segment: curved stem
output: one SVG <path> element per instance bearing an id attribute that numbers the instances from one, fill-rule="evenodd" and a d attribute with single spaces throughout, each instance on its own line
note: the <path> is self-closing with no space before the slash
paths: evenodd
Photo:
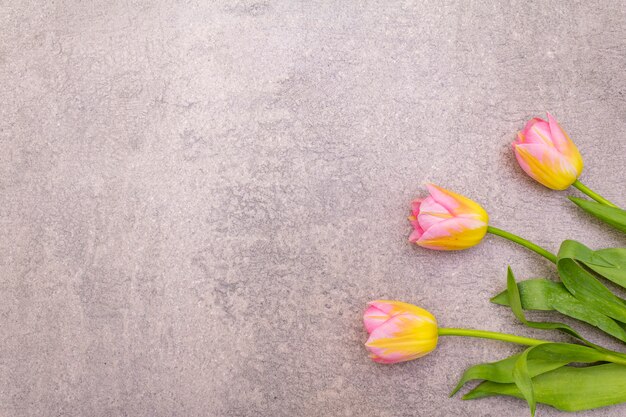
<path id="1" fill-rule="evenodd" d="M 472 329 L 454 328 L 439 328 L 438 331 L 439 336 L 451 336 L 470 337 L 495 340 L 518 344 L 528 346 L 535 346 L 548 343 L 558 343 L 545 340 L 531 338 L 496 332 Z M 626 354 L 609 350 L 599 347 L 575 345 L 573 346 L 585 347 L 589 349 L 594 349 L 602 353 L 604 357 L 602 360 L 626 366 Z"/>
<path id="2" fill-rule="evenodd" d="M 549 260 L 554 263 L 556 263 L 557 258 L 554 254 L 539 246 L 519 236 L 491 226 L 488 226 L 488 232 L 505 238 L 529 249 L 535 252 Z"/>
<path id="3" fill-rule="evenodd" d="M 577 179 L 572 185 L 579 190 L 594 200 L 600 203 L 608 206 L 617 208 L 618 206 L 614 204 L 600 195 L 596 193 L 582 183 Z"/>
<path id="4" fill-rule="evenodd" d="M 497 340 L 523 345 L 532 346 L 547 343 L 553 343 L 545 340 L 531 338 L 496 332 L 471 329 L 453 328 L 439 328 L 438 331 L 440 336 L 461 336 Z"/>
<path id="5" fill-rule="evenodd" d="M 439 328 L 438 331 L 439 336 L 451 336 L 470 337 L 495 340 L 529 346 L 535 346 L 548 343 L 558 343 L 545 340 L 531 338 L 496 332 L 472 329 L 454 328 Z M 605 355 L 603 361 L 624 365 L 626 366 L 626 354 L 605 349 L 600 347 L 585 346 L 590 349 L 595 349 Z M 573 345 L 576 346 L 585 347 L 581 345 Z"/>

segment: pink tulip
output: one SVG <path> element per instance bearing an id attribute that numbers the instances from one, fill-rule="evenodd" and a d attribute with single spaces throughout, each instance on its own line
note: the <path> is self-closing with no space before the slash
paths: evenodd
<path id="1" fill-rule="evenodd" d="M 370 353 L 370 357 L 374 362 L 389 364 L 412 360 L 426 355 L 436 348 L 438 337 L 438 329 L 435 317 L 427 311 L 414 305 L 397 301 L 378 300 L 369 303 L 369 306 L 364 315 L 364 324 L 369 336 L 366 346 Z"/>
<path id="2" fill-rule="evenodd" d="M 468 248 L 479 243 L 487 232 L 488 216 L 485 210 L 477 203 L 465 197 L 429 183 L 427 187 L 430 195 L 423 199 L 417 199 L 412 202 L 412 215 L 409 219 L 414 229 L 410 236 L 409 241 L 423 247 L 438 250 L 459 250 Z"/>
<path id="3" fill-rule="evenodd" d="M 513 146 L 518 163 L 528 175 L 546 187 L 557 190 L 564 190 L 574 183 L 581 174 L 583 167 L 583 160 L 577 148 L 557 122 L 551 115 L 547 112 L 548 121 L 538 118 L 534 118 L 528 122 L 523 130 L 518 133 L 518 140 L 514 142 Z"/>

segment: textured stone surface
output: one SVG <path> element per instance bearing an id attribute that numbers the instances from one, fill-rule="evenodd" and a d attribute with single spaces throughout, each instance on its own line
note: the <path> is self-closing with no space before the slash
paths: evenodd
<path id="1" fill-rule="evenodd" d="M 4 0 L 0 14 L 0 324 L 0 416 L 519 416 L 528 413 L 522 400 L 496 398 L 470 402 L 446 396 L 463 369 L 473 363 L 504 357 L 518 348 L 493 342 L 444 339 L 435 353 L 418 361 L 391 367 L 372 364 L 365 355 L 361 314 L 367 301 L 379 297 L 407 300 L 432 310 L 442 325 L 476 327 L 541 336 L 518 325 L 509 311 L 489 304 L 488 298 L 504 286 L 506 264 L 511 264 L 520 278 L 556 275 L 548 263 L 516 246 L 489 236 L 479 247 L 461 253 L 435 253 L 408 245 L 408 204 L 429 180 L 481 201 L 497 226 L 522 234 L 555 251 L 564 238 L 578 238 L 593 247 L 624 245 L 624 238 L 584 215 L 564 199 L 570 192 L 550 192 L 524 176 L 514 162 L 509 144 L 528 118 L 552 110 L 579 146 L 587 162 L 582 180 L 620 205 L 626 205 L 623 167 L 626 161 L 626 4 L 618 1 L 387 2 L 327 1 L 61 1 L 36 3 Z M 626 405 L 580 415 L 617 416 L 626 414 Z M 601 333 L 579 325 L 593 340 L 608 343 Z M 541 417 L 562 414 L 540 406 Z"/>

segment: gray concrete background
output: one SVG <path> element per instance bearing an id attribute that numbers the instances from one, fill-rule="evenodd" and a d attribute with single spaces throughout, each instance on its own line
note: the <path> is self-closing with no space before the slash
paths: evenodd
<path id="1" fill-rule="evenodd" d="M 380 366 L 367 360 L 361 318 L 366 301 L 384 297 L 414 302 L 431 310 L 444 326 L 465 326 L 547 337 L 519 326 L 509 311 L 489 304 L 488 298 L 504 287 L 506 265 L 511 263 L 520 278 L 555 275 L 550 265 L 531 253 L 491 236 L 471 251 L 439 253 L 409 246 L 408 202 L 419 195 L 426 180 L 474 197 L 489 211 L 494 225 L 519 233 L 554 251 L 564 238 L 577 238 L 595 248 L 625 244 L 623 237 L 587 217 L 564 199 L 575 191 L 551 192 L 525 177 L 514 161 L 509 144 L 527 119 L 550 109 L 578 144 L 587 164 L 581 180 L 620 205 L 626 205 L 624 170 L 626 158 L 626 3 L 606 1 L 357 2 L 353 1 L 89 1 L 50 2 L 4 1 L 0 9 L 0 416 L 527 416 L 523 401 L 498 398 L 467 402 L 446 397 L 465 366 L 502 357 L 518 349 L 495 342 L 447 339 L 428 357 L 399 366 Z M 617 416 L 626 414 L 626 405 L 579 415 Z M 600 332 L 576 324 L 591 339 L 613 346 Z M 539 416 L 561 416 L 556 410 L 540 406 Z"/>

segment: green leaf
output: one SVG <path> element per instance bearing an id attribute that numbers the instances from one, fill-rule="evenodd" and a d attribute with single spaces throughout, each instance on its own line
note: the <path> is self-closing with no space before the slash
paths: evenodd
<path id="1" fill-rule="evenodd" d="M 601 361 L 614 361 L 626 363 L 626 358 L 621 353 L 609 351 L 600 347 L 579 345 L 567 343 L 545 343 L 534 347 L 530 354 L 532 358 L 540 358 L 546 360 L 551 360 L 566 361 L 570 363 L 578 362 L 583 363 L 591 363 Z"/>
<path id="2" fill-rule="evenodd" d="M 602 312 L 606 315 L 626 324 L 626 306 L 623 300 L 615 295 L 596 278 L 573 259 L 569 258 L 562 258 L 559 256 L 557 263 L 557 267 L 559 275 L 563 283 L 569 292 L 580 301 L 591 308 Z"/>
<path id="3" fill-rule="evenodd" d="M 533 377 L 573 362 L 588 363 L 603 361 L 614 361 L 626 363 L 626 355 L 600 348 L 564 343 L 546 343 L 535 346 L 527 352 L 525 358 L 528 374 Z M 454 395 L 464 384 L 471 380 L 482 379 L 502 383 L 515 383 L 514 370 L 523 354 L 515 354 L 503 360 L 491 363 L 478 364 L 467 369 L 450 395 Z"/>
<path id="4" fill-rule="evenodd" d="M 517 285 L 519 291 L 522 307 L 525 310 L 553 311 L 557 309 L 554 304 L 555 299 L 564 294 L 576 302 L 578 302 L 566 289 L 562 283 L 557 282 L 541 278 L 537 278 L 518 282 Z M 508 290 L 504 290 L 490 300 L 493 303 L 506 306 L 510 306 L 509 299 Z"/>
<path id="5" fill-rule="evenodd" d="M 558 258 L 571 258 L 588 264 L 610 268 L 615 267 L 615 265 L 609 260 L 602 257 L 602 255 L 579 242 L 574 240 L 566 240 L 563 241 L 559 250 Z"/>
<path id="6" fill-rule="evenodd" d="M 608 267 L 594 263 L 588 263 L 583 261 L 588 267 L 598 274 L 626 289 L 626 248 L 609 248 L 596 251 L 594 253 L 610 263 L 613 265 Z"/>
<path id="7" fill-rule="evenodd" d="M 534 416 L 537 401 L 542 402 L 535 387 L 535 382 L 539 376 L 559 369 L 568 364 L 574 363 L 616 362 L 626 365 L 626 355 L 601 348 L 565 343 L 544 343 L 527 348 L 523 353 L 514 355 L 498 362 L 478 365 L 467 369 L 453 393 L 457 392 L 459 388 L 471 379 L 484 379 L 496 387 L 509 384 L 514 386 L 519 397 L 527 400 L 532 414 Z M 487 390 L 477 388 L 462 398 L 467 399 L 479 398 L 483 396 L 496 395 Z M 513 389 L 508 385 L 507 390 Z M 484 387 L 485 383 L 478 385 Z"/>
<path id="8" fill-rule="evenodd" d="M 615 268 L 616 265 L 609 260 L 604 258 L 598 251 L 593 251 L 581 243 L 574 240 L 564 240 L 559 249 L 558 258 L 571 258 L 586 264 L 608 268 Z"/>
<path id="9" fill-rule="evenodd" d="M 626 211 L 622 209 L 608 206 L 603 204 L 581 198 L 573 197 L 567 197 L 574 203 L 585 211 L 626 234 Z"/>
<path id="10" fill-rule="evenodd" d="M 544 373 L 532 378 L 534 395 L 537 402 L 549 405 L 563 411 L 580 411 L 613 405 L 626 402 L 626 366 L 611 363 L 585 367 L 581 368 L 566 366 Z M 474 399 L 497 395 L 506 395 L 524 399 L 524 395 L 514 383 L 502 383 L 487 381 L 482 383 L 463 397 L 463 399 Z"/>
<path id="11" fill-rule="evenodd" d="M 572 240 L 567 240 L 562 243 L 558 256 L 559 259 L 570 258 L 582 263 L 589 268 L 598 274 L 625 288 L 626 288 L 626 248 L 611 248 L 594 251 L 579 242 Z"/>
<path id="12" fill-rule="evenodd" d="M 612 336 L 626 343 L 626 330 L 617 322 L 600 311 L 592 308 L 590 306 L 583 303 L 570 294 L 562 283 L 552 281 L 545 279 L 532 279 L 516 283 L 519 290 L 522 308 L 525 310 L 557 311 L 565 315 L 587 323 L 597 327 Z M 506 290 L 491 299 L 492 302 L 501 305 L 509 306 L 509 299 L 508 290 Z"/>
<path id="13" fill-rule="evenodd" d="M 508 290 L 497 295 L 491 301 L 498 304 L 509 305 L 518 319 L 530 327 L 545 329 L 559 329 L 590 344 L 570 327 L 560 323 L 528 322 L 523 315 L 523 310 L 541 310 L 546 311 L 555 310 L 565 315 L 591 324 L 626 343 L 626 302 L 614 294 L 591 273 L 588 268 L 618 283 L 626 283 L 626 248 L 616 248 L 593 251 L 581 243 L 571 240 L 566 240 L 562 244 L 557 257 L 557 267 L 562 283 L 558 283 L 545 280 L 532 280 L 513 286 L 514 279 L 510 270 L 507 278 Z"/>
<path id="14" fill-rule="evenodd" d="M 534 328 L 546 330 L 559 330 L 579 339 L 588 345 L 594 345 L 579 334 L 579 333 L 569 326 L 565 324 L 556 322 L 543 322 L 527 321 L 523 312 L 521 299 L 519 290 L 512 271 L 510 267 L 508 267 L 507 276 L 507 289 L 509 305 L 514 314 L 519 321 L 528 326 Z"/>
<path id="15" fill-rule="evenodd" d="M 512 371 L 514 382 L 515 384 L 522 395 L 526 400 L 530 408 L 531 414 L 534 417 L 536 409 L 536 402 L 534 392 L 532 379 L 528 367 L 527 360 L 528 354 L 536 347 L 533 346 L 526 349 L 517 359 L 514 365 L 513 372 Z"/>
<path id="16" fill-rule="evenodd" d="M 516 354 L 500 361 L 475 365 L 466 370 L 460 379 L 457 385 L 450 394 L 450 397 L 454 395 L 468 382 L 472 380 L 486 380 L 503 383 L 513 383 L 513 368 L 520 354 Z M 556 360 L 552 357 L 544 358 L 538 357 L 528 358 L 528 369 L 529 373 L 532 377 L 560 367 L 569 363 L 567 360 Z"/>

